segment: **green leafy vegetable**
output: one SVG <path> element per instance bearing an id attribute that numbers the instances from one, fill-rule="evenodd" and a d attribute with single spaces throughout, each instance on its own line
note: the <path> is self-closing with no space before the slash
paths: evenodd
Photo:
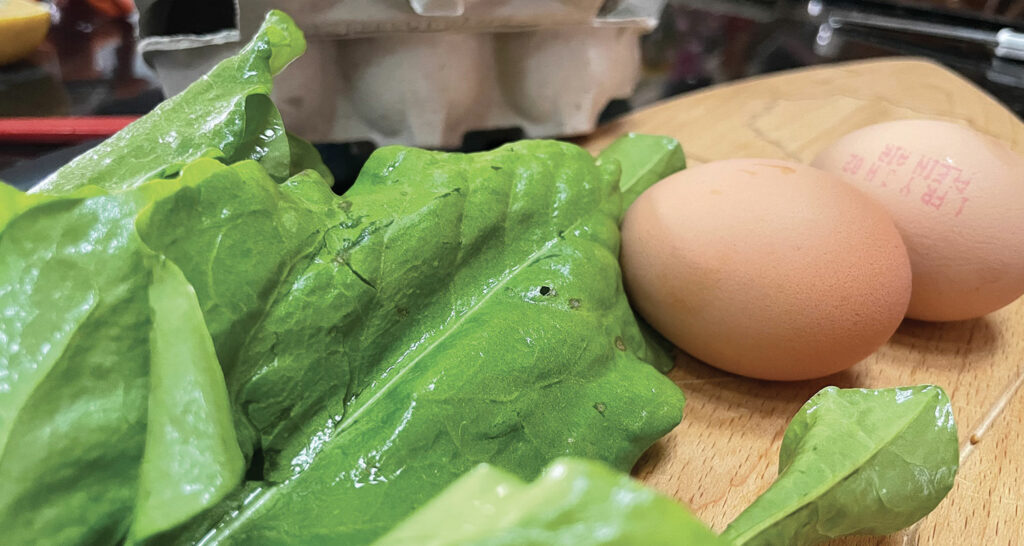
<path id="1" fill-rule="evenodd" d="M 293 158 L 290 147 L 297 145 L 287 137 L 278 111 L 269 98 L 274 76 L 305 51 L 305 39 L 290 17 L 277 10 L 268 13 L 265 22 L 251 42 L 236 56 L 226 59 L 178 95 L 165 101 L 150 113 L 62 168 L 41 183 L 33 192 L 66 193 L 83 186 L 92 185 L 109 190 L 127 189 L 154 178 L 173 176 L 183 165 L 201 157 L 213 157 L 232 163 L 247 159 L 257 160 L 274 180 L 283 181 L 291 174 Z M 299 143 L 299 157 L 307 156 L 306 145 Z"/>
<path id="2" fill-rule="evenodd" d="M 312 144 L 288 132 L 287 137 L 291 155 L 290 162 L 290 172 L 293 177 L 307 170 L 313 170 L 330 186 L 334 186 L 334 179 L 333 175 L 323 162 L 319 152 Z"/>
<path id="3" fill-rule="evenodd" d="M 252 44 L 180 95 L 48 180 L 39 194 L 0 188 L 0 337 L 0 526 L 14 543 L 189 542 L 205 536 L 206 543 L 367 543 L 479 462 L 492 462 L 530 479 L 555 457 L 578 454 L 627 469 L 648 445 L 679 422 L 684 398 L 675 386 L 644 361 L 657 353 L 645 342 L 622 291 L 618 267 L 619 167 L 614 161 L 600 167 L 585 151 L 567 144 L 537 140 L 469 156 L 390 147 L 377 152 L 346 196 L 331 193 L 315 148 L 286 134 L 268 97 L 270 78 L 301 49 L 301 36 L 283 15 L 272 13 Z M 244 468 L 257 454 L 263 480 L 241 483 Z"/>
<path id="4" fill-rule="evenodd" d="M 663 178 L 686 168 L 685 154 L 677 140 L 668 137 L 630 133 L 615 141 L 598 155 L 599 164 L 617 164 L 621 170 L 620 181 L 620 191 L 623 195 L 622 214 L 642 192 Z M 641 331 L 650 350 L 644 358 L 665 374 L 673 368 L 674 362 L 671 356 L 675 348 L 641 318 L 637 316 Z"/>
<path id="5" fill-rule="evenodd" d="M 227 167 L 211 159 L 201 159 L 185 168 L 178 179 L 153 181 L 111 196 L 94 187 L 84 187 L 69 196 L 10 194 L 3 210 L 10 219 L 0 232 L 0 308 L 7 310 L 0 332 L 6 342 L 0 349 L 0 490 L 0 523 L 16 543 L 70 543 L 115 542 L 130 528 L 130 542 L 172 529 L 217 503 L 240 484 L 245 464 L 236 436 L 224 378 L 196 294 L 177 266 L 161 257 L 140 236 L 140 228 L 167 206 L 194 203 L 196 195 L 213 196 L 218 207 L 188 211 L 217 217 L 222 223 L 216 241 L 200 237 L 185 238 L 190 245 L 211 244 L 226 253 L 237 239 L 269 246 L 234 265 L 249 268 L 233 281 L 281 273 L 281 263 L 260 269 L 267 259 L 280 259 L 289 249 L 275 250 L 294 231 L 307 238 L 320 217 L 309 212 L 309 199 L 335 198 L 323 180 L 309 170 L 278 186 L 254 160 Z M 261 205 L 272 210 L 290 229 L 279 231 L 260 230 Z M 226 291 L 212 305 L 247 303 L 238 293 Z M 255 310 L 224 320 L 238 323 L 264 306 L 254 298 Z M 169 256 L 183 242 L 163 239 Z M 203 223 L 174 227 L 202 231 Z M 255 286 L 246 285 L 239 292 L 248 296 Z"/>
<path id="6" fill-rule="evenodd" d="M 630 133 L 615 141 L 599 154 L 599 162 L 609 162 L 613 160 L 619 164 L 621 169 L 620 189 L 623 196 L 623 213 L 641 193 L 658 181 L 674 173 L 686 169 L 686 157 L 678 141 L 670 137 Z"/>
<path id="7" fill-rule="evenodd" d="M 546 468 L 538 479 L 529 485 L 515 476 L 488 465 L 481 465 L 457 481 L 374 544 L 380 546 L 513 545 L 517 546 L 596 545 L 644 545 L 714 546 L 726 544 L 681 505 L 596 462 L 568 458 L 557 460 Z"/>
<path id="8" fill-rule="evenodd" d="M 810 545 L 839 536 L 863 534 L 884 535 L 909 526 L 932 511 L 952 487 L 958 467 L 957 433 L 950 401 L 942 389 L 933 385 L 879 390 L 825 388 L 809 400 L 798 413 L 786 431 L 780 452 L 780 475 L 775 484 L 729 525 L 723 536 L 737 545 L 774 544 Z"/>
<path id="9" fill-rule="evenodd" d="M 623 295 L 617 267 L 618 183 L 579 147 L 536 140 L 473 156 L 384 148 L 373 157 L 350 193 L 336 198 L 313 170 L 277 185 L 253 160 L 230 166 L 202 158 L 170 180 L 157 180 L 120 194 L 46 199 L 15 216 L 0 234 L 0 269 L 9 288 L 0 304 L 25 314 L 22 320 L 4 322 L 6 378 L 0 405 L 4 435 L 0 474 L 16 485 L 0 493 L 0 518 L 17 519 L 16 506 L 40 506 L 35 518 L 4 522 L 19 538 L 73 543 L 117 540 L 131 527 L 131 541 L 166 532 L 214 505 L 239 483 L 242 465 L 233 434 L 214 350 L 223 365 L 243 453 L 263 447 L 267 482 L 208 536 L 208 543 L 370 541 L 473 465 L 490 461 L 532 478 L 549 460 L 568 454 L 600 459 L 626 470 L 646 447 L 680 421 L 683 398 L 676 387 L 640 358 L 649 351 Z M 50 442 L 82 458 L 32 458 L 25 449 L 42 450 Z M 70 411 L 65 404 L 109 408 L 108 412 Z M 46 348 L 40 353 L 19 351 L 20 346 Z"/>
<path id="10" fill-rule="evenodd" d="M 4 228 L 11 219 L 33 206 L 57 199 L 60 196 L 49 194 L 27 194 L 12 186 L 0 182 L 0 231 Z M 72 193 L 71 197 L 85 197 L 105 194 L 99 188 L 87 186 L 79 189 Z"/>
<path id="11" fill-rule="evenodd" d="M 141 249 L 124 218 L 131 214 L 131 204 L 119 196 L 89 199 L 57 200 L 32 208 L 11 220 L 0 235 L 0 304 L 4 312 L 0 350 L 0 490 L 0 528 L 4 529 L 4 539 L 13 544 L 115 543 L 127 529 L 127 517 L 134 500 L 139 464 L 143 454 L 147 397 L 148 334 L 152 326 L 147 296 L 150 280 L 149 255 Z M 104 294 L 103 287 L 118 287 Z"/>
<path id="12" fill-rule="evenodd" d="M 24 210 L 28 206 L 32 199 L 32 197 L 22 192 L 16 188 L 0 181 L 0 229 L 7 224 L 10 219 Z"/>
<path id="13" fill-rule="evenodd" d="M 224 380 L 194 292 L 178 268 L 166 260 L 154 267 L 149 296 L 153 322 L 150 343 L 149 393 L 146 441 L 140 474 L 140 484 L 130 536 L 132 541 L 158 534 L 181 524 L 226 496 L 238 485 L 244 472 L 244 463 L 234 432 Z"/>
<path id="14" fill-rule="evenodd" d="M 641 359 L 649 351 L 623 294 L 617 266 L 619 197 L 616 180 L 580 148 L 562 143 L 533 140 L 470 156 L 394 147 L 381 149 L 371 157 L 353 188 L 341 198 L 308 197 L 326 223 L 313 237 L 271 237 L 277 241 L 297 241 L 309 251 L 292 265 L 251 330 L 243 336 L 223 335 L 222 345 L 238 344 L 237 358 L 222 362 L 236 409 L 240 437 L 262 447 L 268 483 L 237 510 L 231 509 L 206 543 L 273 543 L 283 541 L 365 543 L 375 538 L 454 479 L 480 462 L 491 462 L 531 479 L 551 460 L 564 454 L 596 458 L 627 470 L 646 447 L 680 421 L 683 398 L 676 387 Z M 182 193 L 154 205 L 141 231 L 146 242 L 177 261 L 200 295 L 222 293 L 210 287 L 245 277 L 261 248 L 230 249 L 243 238 L 227 231 L 240 224 L 215 205 L 224 199 L 211 190 L 209 206 Z M 292 225 L 269 213 L 248 215 L 268 225 Z M 210 307 L 207 320 L 217 340 L 220 329 Z M 187 239 L 185 226 L 199 226 L 195 240 Z M 183 243 L 176 249 L 161 240 Z M 221 299 L 217 308 L 233 307 Z"/>
<path id="15" fill-rule="evenodd" d="M 0 346 L 0 519 L 6 540 L 19 544 L 116 543 L 130 527 L 134 508 L 140 535 L 177 523 L 210 506 L 238 484 L 243 470 L 242 459 L 230 425 L 226 388 L 191 289 L 175 266 L 158 259 L 138 238 L 133 225 L 139 207 L 175 189 L 175 182 L 157 181 L 126 194 L 44 199 L 13 217 L 0 234 L 0 307 L 6 311 L 0 330 L 5 343 Z M 159 479 L 159 491 L 151 485 Z"/>
<path id="16" fill-rule="evenodd" d="M 293 263 L 313 249 L 326 226 L 340 221 L 341 212 L 333 206 L 337 199 L 318 175 L 310 170 L 278 185 L 256 162 L 246 161 L 229 167 L 211 159 L 201 159 L 185 167 L 180 176 L 181 190 L 149 205 L 138 220 L 138 232 L 148 247 L 166 256 L 183 270 L 197 295 L 221 365 L 228 375 L 233 369 L 243 342 L 263 314 Z"/>

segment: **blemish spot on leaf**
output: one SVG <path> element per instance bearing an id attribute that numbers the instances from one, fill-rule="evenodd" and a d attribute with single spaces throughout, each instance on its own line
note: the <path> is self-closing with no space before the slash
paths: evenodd
<path id="1" fill-rule="evenodd" d="M 581 303 L 580 299 L 576 298 L 571 298 L 569 301 L 569 305 L 571 309 L 576 309 L 580 308 L 581 304 Z"/>
<path id="2" fill-rule="evenodd" d="M 359 226 L 365 217 L 364 216 L 360 216 L 353 219 L 346 220 L 339 223 L 338 227 L 342 229 L 353 229 Z"/>
<path id="3" fill-rule="evenodd" d="M 615 341 L 615 345 L 618 350 L 622 351 L 626 351 L 627 348 L 621 336 L 616 336 Z"/>
<path id="4" fill-rule="evenodd" d="M 552 291 L 551 287 L 545 286 L 541 286 L 539 289 L 539 293 L 541 296 L 545 296 L 549 295 Z"/>
<path id="5" fill-rule="evenodd" d="M 376 286 L 367 278 L 354 268 L 348 260 L 349 256 L 347 252 L 343 251 L 336 254 L 333 260 L 337 266 L 344 266 L 352 272 L 357 278 L 361 282 L 372 289 L 377 290 Z"/>
<path id="6" fill-rule="evenodd" d="M 409 316 L 409 311 L 407 308 L 398 306 L 400 307 L 396 307 L 395 311 L 398 316 L 403 319 Z"/>
<path id="7" fill-rule="evenodd" d="M 604 403 L 600 402 L 593 404 L 594 409 L 603 417 L 604 417 L 606 406 Z"/>
<path id="8" fill-rule="evenodd" d="M 493 165 L 489 167 L 495 171 L 501 171 L 502 169 L 502 168 L 498 166 Z"/>

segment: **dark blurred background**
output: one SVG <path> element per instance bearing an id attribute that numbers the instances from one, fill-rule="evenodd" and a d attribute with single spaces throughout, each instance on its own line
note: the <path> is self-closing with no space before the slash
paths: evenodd
<path id="1" fill-rule="evenodd" d="M 1024 62 L 1012 59 L 1014 51 L 996 53 L 996 32 L 1005 28 L 1024 30 L 1024 0 L 861 0 L 670 0 L 658 28 L 643 39 L 644 75 L 633 98 L 610 103 L 601 117 L 606 120 L 661 99 L 722 82 L 776 71 L 833 62 L 898 55 L 930 57 L 973 80 L 1020 115 L 1024 115 Z M 139 115 L 150 111 L 163 97 L 154 76 L 136 52 L 135 19 L 129 0 L 57 0 L 53 2 L 53 23 L 44 45 L 26 60 L 0 68 L 0 118 L 23 117 Z M 0 141 L 0 179 L 27 187 L 93 143 L 35 143 Z M 318 144 L 329 165 L 343 178 L 354 175 L 373 146 L 367 145 Z M 518 136 L 508 131 L 467 135 L 463 150 L 488 148 Z"/>

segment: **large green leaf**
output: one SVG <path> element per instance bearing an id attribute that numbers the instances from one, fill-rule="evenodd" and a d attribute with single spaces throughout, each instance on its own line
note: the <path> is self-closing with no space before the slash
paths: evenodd
<path id="1" fill-rule="evenodd" d="M 272 11 L 252 42 L 237 56 L 226 60 L 184 92 L 60 170 L 29 195 L 3 185 L 0 189 L 0 270 L 6 289 L 0 292 L 0 304 L 7 311 L 0 323 L 0 336 L 7 342 L 0 352 L 0 523 L 16 543 L 114 542 L 131 526 L 132 541 L 173 527 L 217 502 L 240 481 L 244 462 L 238 448 L 221 371 L 203 320 L 204 311 L 217 322 L 220 341 L 239 333 L 258 312 L 288 264 L 280 263 L 292 247 L 273 253 L 276 233 L 247 225 L 235 230 L 261 249 L 246 264 L 254 268 L 233 281 L 260 280 L 264 283 L 227 291 L 225 283 L 202 287 L 222 290 L 200 311 L 193 290 L 173 263 L 160 260 L 136 235 L 136 217 L 148 204 L 181 192 L 177 200 L 222 189 L 221 178 L 231 178 L 235 195 L 220 195 L 219 213 L 287 209 L 290 203 L 276 194 L 272 182 L 308 168 L 296 179 L 312 179 L 325 194 L 331 194 L 315 171 L 330 176 L 311 145 L 285 132 L 269 96 L 273 77 L 304 50 L 305 40 L 287 15 Z M 205 159 L 190 167 L 188 175 L 174 181 L 145 183 L 152 177 L 174 177 L 181 165 L 207 155 L 229 162 L 256 158 L 230 169 Z M 309 236 L 311 218 L 282 230 Z M 138 187 L 124 195 L 105 194 Z M 298 216 L 278 214 L 286 222 Z"/>
<path id="2" fill-rule="evenodd" d="M 273 178 L 284 181 L 291 173 L 293 159 L 289 142 L 278 111 L 269 98 L 274 76 L 305 51 L 306 43 L 303 35 L 288 15 L 276 10 L 268 13 L 265 22 L 251 42 L 236 56 L 226 59 L 179 94 L 165 101 L 148 114 L 60 169 L 35 188 L 35 192 L 66 193 L 83 186 L 92 185 L 111 190 L 127 189 L 154 178 L 172 176 L 181 166 L 201 157 L 218 157 L 229 163 L 250 159 L 258 160 Z M 299 156 L 311 158 L 306 144 L 298 142 Z M 320 162 L 301 159 L 298 164 L 308 167 Z"/>
<path id="3" fill-rule="evenodd" d="M 194 292 L 178 268 L 168 261 L 163 260 L 154 267 L 149 296 L 153 324 L 150 339 L 149 391 L 145 450 L 141 465 L 139 490 L 129 537 L 133 541 L 155 535 L 181 524 L 226 496 L 238 485 L 244 472 L 244 462 L 235 436 L 224 380 Z"/>
<path id="4" fill-rule="evenodd" d="M 196 302 L 188 299 L 191 289 L 175 266 L 160 260 L 142 244 L 135 231 L 135 218 L 140 207 L 176 189 L 175 181 L 159 181 L 127 194 L 44 199 L 15 215 L 0 232 L 0 306 L 5 311 L 0 326 L 0 470 L 0 525 L 11 544 L 114 543 L 125 535 L 134 514 L 140 518 L 139 535 L 179 523 L 219 501 L 241 479 L 242 459 L 231 428 L 226 389 Z M 158 491 L 149 486 L 154 479 L 163 480 Z"/>
<path id="5" fill-rule="evenodd" d="M 578 459 L 567 458 L 557 460 L 546 468 L 536 481 L 528 485 L 515 476 L 486 464 L 479 466 L 457 481 L 374 544 L 374 546 L 500 546 L 571 546 L 582 545 L 717 546 L 726 544 L 680 504 L 599 463 Z"/>
<path id="6" fill-rule="evenodd" d="M 139 233 L 147 245 L 173 261 L 185 272 L 197 295 L 223 368 L 232 369 L 243 341 L 259 319 L 294 262 L 313 248 L 327 226 L 340 220 L 341 213 L 334 205 L 336 198 L 321 178 L 310 170 L 277 186 L 257 162 L 247 161 L 227 167 L 212 159 L 201 159 L 185 167 L 179 176 L 182 189 L 151 205 L 143 212 L 138 223 Z"/>
<path id="7" fill-rule="evenodd" d="M 293 266 L 226 373 L 243 438 L 255 437 L 264 450 L 268 483 L 206 537 L 207 543 L 367 543 L 453 480 L 480 462 L 490 462 L 532 479 L 548 461 L 562 455 L 588 456 L 627 470 L 645 448 L 679 422 L 684 399 L 675 386 L 640 358 L 649 351 L 623 294 L 617 262 L 620 200 L 616 180 L 579 147 L 534 140 L 471 156 L 392 147 L 374 153 L 352 190 L 324 207 L 341 215 L 322 232 L 308 254 Z M 218 247 L 199 243 L 178 263 L 203 299 L 201 285 L 244 275 L 247 266 L 230 258 L 213 268 Z M 205 225 L 205 220 L 176 221 L 177 215 L 159 210 L 171 199 L 155 204 L 142 234 L 154 248 L 166 253 L 148 234 L 179 241 L 187 225 Z"/>
<path id="8" fill-rule="evenodd" d="M 839 536 L 867 534 L 885 535 L 909 526 L 932 511 L 952 487 L 958 467 L 957 433 L 950 401 L 942 389 L 933 385 L 879 390 L 825 388 L 809 400 L 798 413 L 786 431 L 780 453 L 780 475 L 775 484 L 729 525 L 723 536 L 738 545 L 810 545 Z"/>
<path id="9" fill-rule="evenodd" d="M 115 543 L 126 531 L 137 484 L 139 461 L 143 454 L 147 397 L 148 334 L 152 325 L 146 295 L 151 279 L 147 253 L 138 245 L 130 222 L 123 221 L 133 213 L 132 205 L 119 198 L 104 197 L 85 200 L 57 200 L 32 208 L 11 220 L 0 235 L 0 306 L 5 312 L 0 328 L 0 522 L 5 541 L 15 544 Z"/>
<path id="10" fill-rule="evenodd" d="M 63 198 L 49 194 L 10 194 L 2 209 L 10 219 L 0 232 L 0 308 L 9 310 L 0 323 L 0 334 L 6 342 L 0 349 L 0 499 L 0 522 L 19 543 L 115 542 L 130 527 L 133 541 L 171 529 L 218 502 L 240 483 L 244 469 L 222 372 L 203 315 L 204 309 L 229 335 L 232 323 L 243 323 L 262 308 L 259 287 L 279 280 L 289 255 L 286 243 L 305 238 L 323 221 L 308 208 L 309 199 L 334 198 L 324 181 L 310 170 L 278 186 L 255 161 L 227 167 L 211 159 L 202 159 L 184 169 L 179 178 L 149 182 L 127 192 L 109 195 L 94 187 L 84 187 Z M 176 220 L 190 221 L 204 213 L 218 220 L 179 226 L 194 232 L 185 241 L 158 239 L 171 256 L 184 245 L 211 245 L 228 257 L 239 239 L 249 242 L 232 265 L 246 270 L 231 281 L 252 284 L 197 284 L 208 291 L 205 309 L 200 308 L 196 293 L 175 264 L 159 257 L 137 232 L 160 209 L 188 210 Z M 289 225 L 279 231 L 266 228 L 266 218 Z M 194 207 L 201 195 L 218 208 Z M 249 303 L 256 310 L 231 313 Z M 272 291 L 272 286 L 261 288 L 264 300 Z M 215 238 L 203 236 L 216 228 Z"/>

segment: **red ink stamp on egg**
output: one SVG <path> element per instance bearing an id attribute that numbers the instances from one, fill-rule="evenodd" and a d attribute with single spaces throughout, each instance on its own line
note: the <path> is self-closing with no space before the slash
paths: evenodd
<path id="1" fill-rule="evenodd" d="M 961 195 L 965 194 L 967 190 L 970 186 L 973 178 L 968 177 L 964 177 L 963 171 L 958 169 L 959 172 L 952 182 L 954 189 Z"/>
<path id="2" fill-rule="evenodd" d="M 887 143 L 884 149 L 879 153 L 878 162 L 886 165 L 899 167 L 904 165 L 910 157 L 910 152 L 903 147 L 891 143 Z"/>
<path id="3" fill-rule="evenodd" d="M 874 163 L 868 170 L 865 174 L 864 180 L 868 182 L 872 182 L 874 181 L 881 166 L 880 164 Z M 884 182 L 882 185 L 884 186 Z"/>
<path id="4" fill-rule="evenodd" d="M 851 154 L 847 161 L 846 161 L 842 167 L 842 172 L 854 176 L 858 174 L 863 166 L 864 158 L 857 154 Z"/>
<path id="5" fill-rule="evenodd" d="M 933 158 L 926 156 L 922 154 L 919 159 L 911 174 L 911 178 L 922 178 L 927 179 L 931 176 L 932 172 L 935 168 L 937 161 Z"/>
<path id="6" fill-rule="evenodd" d="M 929 184 L 924 192 L 921 196 L 921 202 L 927 206 L 929 206 L 937 210 L 940 210 L 948 194 L 948 190 L 940 195 L 938 192 L 941 187 Z"/>
<path id="7" fill-rule="evenodd" d="M 958 217 L 962 214 L 965 207 L 965 206 L 969 200 L 969 198 L 965 197 L 961 197 L 961 202 L 960 206 L 957 211 L 954 215 L 954 217 Z"/>

